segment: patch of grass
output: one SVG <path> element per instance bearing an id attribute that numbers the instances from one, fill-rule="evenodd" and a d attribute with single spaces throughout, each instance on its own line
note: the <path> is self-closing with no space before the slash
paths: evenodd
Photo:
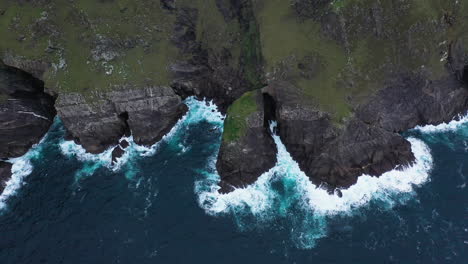
<path id="1" fill-rule="evenodd" d="M 248 116 L 258 110 L 258 107 L 256 101 L 256 97 L 258 94 L 258 90 L 254 91 L 247 92 L 233 103 L 228 109 L 226 119 L 224 123 L 223 141 L 231 142 L 239 139 L 245 135 L 247 124 L 246 124 Z"/>

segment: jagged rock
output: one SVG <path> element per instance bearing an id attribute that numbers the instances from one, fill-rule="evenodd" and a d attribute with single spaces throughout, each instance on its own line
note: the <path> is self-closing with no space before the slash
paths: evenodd
<path id="1" fill-rule="evenodd" d="M 319 185 L 324 184 L 332 190 L 336 188 L 346 188 L 356 183 L 358 176 L 365 174 L 373 176 L 379 176 L 386 172 L 396 168 L 411 164 L 414 160 L 414 156 L 411 151 L 411 144 L 398 134 L 389 132 L 381 128 L 369 125 L 357 119 L 351 119 L 346 125 L 337 139 L 326 145 L 319 155 L 308 155 L 306 163 L 302 168 L 315 184 Z"/>
<path id="2" fill-rule="evenodd" d="M 123 140 L 118 144 L 120 145 L 122 149 L 126 149 L 129 145 L 129 142 L 125 140 Z"/>
<path id="3" fill-rule="evenodd" d="M 118 158 L 122 157 L 125 152 L 125 151 L 119 144 L 117 147 L 116 146 L 112 152 L 112 163 L 116 163 Z"/>
<path id="4" fill-rule="evenodd" d="M 12 174 L 11 169 L 13 164 L 1 161 L 0 162 L 0 194 L 2 194 L 4 189 L 6 185 L 6 182 L 11 178 Z"/>
<path id="5" fill-rule="evenodd" d="M 231 138 L 224 137 L 219 153 L 216 166 L 221 178 L 220 187 L 221 185 L 220 193 L 226 193 L 240 187 L 244 187 L 255 182 L 259 175 L 273 167 L 276 161 L 276 146 L 269 132 L 267 116 L 265 116 L 263 96 L 260 91 L 254 91 L 246 94 L 235 102 L 228 110 L 227 119 L 231 122 L 242 122 L 239 127 L 234 124 L 232 128 L 228 126 L 224 129 L 239 129 L 242 131 L 233 131 L 236 135 Z M 248 113 L 242 114 L 233 111 L 233 107 L 242 107 L 242 105 L 236 106 L 246 97 L 250 97 L 255 103 L 255 108 Z"/>
<path id="6" fill-rule="evenodd" d="M 64 124 L 78 142 L 88 151 L 92 153 L 100 153 L 112 145 L 116 145 L 121 137 L 131 131 L 136 143 L 144 145 L 151 145 L 161 139 L 163 135 L 167 133 L 182 115 L 186 112 L 187 108 L 170 87 L 152 87 L 142 89 L 124 88 L 109 92 L 99 94 L 98 98 L 88 102 L 81 94 L 61 94 L 58 99 L 56 105 L 58 113 Z"/>
<path id="7" fill-rule="evenodd" d="M 51 125 L 55 116 L 54 99 L 50 96 L 44 93 L 44 88 L 43 83 L 29 74 L 14 68 L 6 66 L 0 62 L 0 158 L 9 158 L 21 156 L 27 152 L 31 146 L 39 142 Z"/>
<path id="8" fill-rule="evenodd" d="M 275 117 L 278 123 L 278 132 L 283 142 L 292 156 L 299 164 L 303 170 L 307 165 L 308 157 L 317 155 L 325 145 L 337 137 L 337 128 L 332 125 L 330 114 L 319 110 L 308 101 L 302 94 L 299 88 L 290 83 L 283 81 L 272 82 L 268 87 L 262 89 L 264 93 L 268 94 L 275 104 L 270 104 L 275 113 Z"/>
<path id="9" fill-rule="evenodd" d="M 113 150 L 111 154 L 112 158 L 112 163 L 114 163 L 114 165 L 117 161 L 117 159 L 123 156 L 127 147 L 129 146 L 129 142 L 125 140 L 121 140 L 119 144 Z"/>
<path id="10" fill-rule="evenodd" d="M 468 110 L 468 90 L 463 83 L 458 80 L 455 75 L 451 75 L 439 80 L 431 81 L 422 74 L 414 75 L 401 73 L 396 77 L 389 80 L 387 85 L 371 98 L 368 103 L 359 108 L 357 115 L 362 121 L 381 127 L 387 131 L 398 132 L 402 132 L 417 125 L 430 124 L 436 124 L 449 121 L 458 114 L 462 114 Z"/>

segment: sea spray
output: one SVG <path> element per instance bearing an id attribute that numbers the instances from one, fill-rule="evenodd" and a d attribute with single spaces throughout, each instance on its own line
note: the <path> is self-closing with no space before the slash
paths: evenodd
<path id="1" fill-rule="evenodd" d="M 419 135 L 423 137 L 426 142 L 436 143 L 439 144 L 443 144 L 449 147 L 453 150 L 457 149 L 457 145 L 464 145 L 466 150 L 468 151 L 468 144 L 467 140 L 468 136 L 468 113 L 467 115 L 458 117 L 448 123 L 444 123 L 437 125 L 433 125 L 419 126 L 407 132 L 407 134 L 412 135 Z"/>
<path id="2" fill-rule="evenodd" d="M 40 158 L 41 152 L 43 148 L 43 143 L 47 137 L 47 133 L 40 141 L 38 144 L 33 145 L 31 149 L 27 153 L 20 157 L 10 159 L 6 161 L 12 164 L 11 170 L 12 174 L 11 178 L 6 182 L 6 185 L 3 191 L 0 195 L 0 212 L 4 210 L 7 206 L 7 200 L 11 197 L 17 194 L 18 190 L 25 184 L 25 178 L 32 173 L 34 168 L 32 164 L 32 160 Z"/>
<path id="3" fill-rule="evenodd" d="M 443 123 L 436 125 L 432 125 L 418 126 L 413 129 L 419 131 L 423 133 L 440 133 L 450 131 L 454 131 L 467 124 L 468 122 L 468 114 L 467 114 L 463 116 L 461 115 L 456 118 L 448 123 Z"/>
<path id="4" fill-rule="evenodd" d="M 198 203 L 210 215 L 231 214 L 242 230 L 247 225 L 256 225 L 242 220 L 242 218 L 249 219 L 254 215 L 255 221 L 264 222 L 272 219 L 285 218 L 289 224 L 294 223 L 291 227 L 292 240 L 301 248 L 309 248 L 315 246 L 316 240 L 327 235 L 327 218 L 339 215 L 352 215 L 356 210 L 369 204 L 371 200 L 378 201 L 379 205 L 387 209 L 405 201 L 414 194 L 414 187 L 420 185 L 429 180 L 429 175 L 433 162 L 429 148 L 420 140 L 413 138 L 409 138 L 416 160 L 413 165 L 402 170 L 395 170 L 385 173 L 379 178 L 363 175 L 358 178 L 358 182 L 350 188 L 342 191 L 343 197 L 331 195 L 325 190 L 312 184 L 306 175 L 300 170 L 298 165 L 287 151 L 279 136 L 274 133 L 273 137 L 278 149 L 277 158 L 277 164 L 269 171 L 261 175 L 255 183 L 244 188 L 237 189 L 227 194 L 219 194 L 219 176 L 216 171 L 215 165 L 216 155 L 214 155 L 208 164 L 209 168 L 203 173 L 205 178 L 195 183 L 195 191 L 198 195 Z M 275 124 L 273 123 L 271 128 L 273 132 Z"/>
<path id="5" fill-rule="evenodd" d="M 69 157 L 74 157 L 83 163 L 83 168 L 75 173 L 76 179 L 78 182 L 81 178 L 93 175 L 98 169 L 103 167 L 113 171 L 125 170 L 125 174 L 128 179 L 137 179 L 138 169 L 137 161 L 142 158 L 155 155 L 162 144 L 167 144 L 172 147 L 177 151 L 184 153 L 190 148 L 184 144 L 184 137 L 187 131 L 191 126 L 203 121 L 212 123 L 221 127 L 224 116 L 218 111 L 217 107 L 212 101 L 198 100 L 193 97 L 189 97 L 184 102 L 188 106 L 189 110 L 161 140 L 151 146 L 145 146 L 139 145 L 134 141 L 133 136 L 127 137 L 123 137 L 120 141 L 126 140 L 129 144 L 124 154 L 116 162 L 112 162 L 112 152 L 116 146 L 112 146 L 102 153 L 98 154 L 92 154 L 87 152 L 82 146 L 77 144 L 73 141 L 67 141 L 63 139 L 59 144 L 62 154 Z"/>

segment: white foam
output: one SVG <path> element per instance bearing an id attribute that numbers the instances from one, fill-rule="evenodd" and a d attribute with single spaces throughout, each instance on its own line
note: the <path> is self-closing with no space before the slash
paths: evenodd
<path id="1" fill-rule="evenodd" d="M 418 126 L 413 129 L 425 133 L 437 133 L 450 131 L 454 131 L 458 129 L 463 125 L 467 123 L 468 123 L 468 114 L 464 116 L 459 116 L 453 120 L 448 123 L 443 123 L 436 125 L 432 125 Z"/>
<path id="2" fill-rule="evenodd" d="M 42 140 L 37 144 L 32 147 L 27 153 L 22 156 L 17 158 L 13 158 L 5 161 L 12 164 L 12 170 L 11 168 L 12 175 L 10 179 L 6 183 L 6 185 L 3 191 L 0 195 L 0 211 L 6 208 L 8 199 L 16 194 L 21 187 L 25 184 L 25 178 L 33 172 L 33 166 L 31 162 L 32 158 L 37 158 L 42 148 L 41 145 L 46 137 L 45 135 Z"/>
<path id="3" fill-rule="evenodd" d="M 185 100 L 185 104 L 189 107 L 189 110 L 174 126 L 160 141 L 150 146 L 145 146 L 139 145 L 134 141 L 133 136 L 121 138 L 119 142 L 126 140 L 129 144 L 124 154 L 114 163 L 112 161 L 112 152 L 116 146 L 112 146 L 102 153 L 98 154 L 92 154 L 87 152 L 82 146 L 77 144 L 73 141 L 62 140 L 59 145 L 62 153 L 67 156 L 74 156 L 79 160 L 83 162 L 89 162 L 93 163 L 77 173 L 88 175 L 93 174 L 95 170 L 102 166 L 114 171 L 118 171 L 124 165 L 137 157 L 146 157 L 155 155 L 162 142 L 168 142 L 184 129 L 188 129 L 187 125 L 199 123 L 204 120 L 218 125 L 222 125 L 222 118 L 224 118 L 217 110 L 217 106 L 212 102 L 201 101 L 197 100 L 193 97 L 190 97 Z M 180 143 L 178 145 L 183 154 L 190 148 Z"/>
<path id="4" fill-rule="evenodd" d="M 209 122 L 209 123 L 222 126 L 223 124 L 224 117 L 218 110 L 217 105 L 212 101 L 201 100 L 203 101 L 196 100 L 194 97 L 190 97 L 185 100 L 185 103 L 189 108 L 188 118 L 187 119 L 190 124 L 198 123 L 204 121 Z"/>
<path id="5" fill-rule="evenodd" d="M 365 205 L 372 199 L 378 199 L 391 204 L 399 199 L 401 193 L 413 193 L 415 185 L 420 185 L 429 180 L 429 174 L 433 163 L 429 148 L 420 140 L 413 138 L 409 138 L 416 161 L 414 165 L 402 170 L 394 170 L 386 173 L 378 178 L 365 175 L 358 178 L 358 182 L 348 189 L 342 191 L 343 196 L 330 195 L 326 190 L 319 188 L 312 184 L 306 175 L 300 170 L 298 165 L 292 158 L 278 136 L 274 135 L 274 139 L 278 149 L 276 166 L 264 174 L 253 184 L 245 188 L 237 189 L 229 194 L 219 194 L 217 185 L 219 178 L 215 170 L 213 160 L 210 169 L 213 173 L 209 173 L 206 181 L 197 182 L 196 187 L 200 205 L 210 214 L 223 213 L 235 208 L 249 208 L 252 213 L 260 214 L 271 208 L 273 200 L 277 195 L 272 189 L 271 183 L 279 177 L 283 180 L 294 182 L 295 190 L 300 196 L 304 206 L 316 213 L 331 215 L 339 213 L 348 213 L 355 208 Z M 210 183 L 209 187 L 203 186 Z"/>

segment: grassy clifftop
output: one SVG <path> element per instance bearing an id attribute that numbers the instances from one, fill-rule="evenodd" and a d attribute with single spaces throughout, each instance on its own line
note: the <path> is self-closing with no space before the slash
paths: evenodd
<path id="1" fill-rule="evenodd" d="M 232 104 L 228 109 L 227 113 L 227 117 L 225 122 L 225 126 L 223 134 L 223 141 L 229 142 L 236 140 L 240 138 L 245 134 L 247 127 L 247 119 L 249 115 L 257 111 L 259 108 L 256 101 L 256 97 L 259 91 L 252 91 L 246 93 Z"/>
<path id="2" fill-rule="evenodd" d="M 170 42 L 174 17 L 161 8 L 159 1 L 145 0 L 128 0 L 106 1 L 82 0 L 72 1 L 64 0 L 19 2 L 10 0 L 0 2 L 0 35 L 3 39 L 0 43 L 0 52 L 2 56 L 8 53 L 18 57 L 43 61 L 51 65 L 44 77 L 47 87 L 63 92 L 78 92 L 86 94 L 96 90 L 110 89 L 115 85 L 151 83 L 149 84 L 169 84 L 168 66 L 176 54 L 176 49 Z"/>
<path id="3" fill-rule="evenodd" d="M 258 0 L 256 4 L 256 13 L 260 29 L 262 50 L 268 75 L 272 79 L 287 79 L 300 87 L 313 104 L 324 110 L 333 113 L 335 121 L 340 121 L 351 113 L 354 106 L 362 102 L 382 86 L 382 81 L 391 73 L 396 73 L 400 70 L 405 71 L 415 71 L 424 68 L 429 71 L 432 78 L 436 79 L 446 74 L 445 66 L 450 43 L 466 30 L 466 15 L 467 5 L 466 1 L 447 0 L 402 0 L 398 1 L 348 0 L 322 1 L 298 0 L 290 1 L 274 0 Z"/>

